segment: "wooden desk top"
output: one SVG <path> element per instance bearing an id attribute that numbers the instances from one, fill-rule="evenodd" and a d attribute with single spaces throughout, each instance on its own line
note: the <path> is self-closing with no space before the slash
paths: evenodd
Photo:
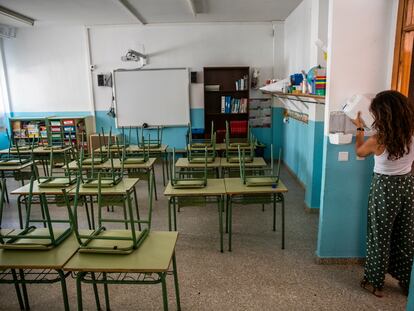
<path id="1" fill-rule="evenodd" d="M 168 145 L 166 145 L 162 144 L 160 147 L 156 148 L 150 148 L 149 152 L 152 153 L 159 153 L 166 152 Z M 142 148 L 137 145 L 129 145 L 126 149 L 127 152 L 142 152 L 143 150 L 143 148 Z M 110 148 L 112 152 L 118 152 L 118 150 L 116 146 L 114 146 Z M 102 152 L 107 152 L 107 146 L 103 146 L 102 148 Z M 93 151 L 96 153 L 97 153 L 101 152 L 101 148 L 97 148 Z M 120 151 L 122 152 L 122 148 L 119 149 L 121 149 Z"/>
<path id="2" fill-rule="evenodd" d="M 33 149 L 33 153 L 36 154 L 50 154 L 51 150 L 46 147 L 39 146 L 41 147 L 36 147 Z M 71 149 L 72 148 L 71 146 L 67 146 L 67 147 L 60 149 L 54 149 L 53 152 L 55 154 L 62 153 Z M 15 150 L 9 152 L 9 148 L 0 150 L 0 154 L 17 154 L 17 151 Z M 21 154 L 25 154 L 26 155 L 32 153 L 32 150 L 30 149 L 26 149 L 28 150 L 19 150 L 20 155 Z"/>
<path id="3" fill-rule="evenodd" d="M 19 171 L 24 169 L 33 165 L 33 161 L 30 161 L 21 165 L 0 165 L 0 171 Z"/>
<path id="4" fill-rule="evenodd" d="M 46 187 L 39 187 L 39 184 L 37 180 L 35 180 L 33 186 L 33 192 L 31 192 L 35 195 L 43 194 L 50 195 L 62 195 L 62 190 L 63 188 L 67 191 L 69 191 L 75 187 L 75 184 L 71 185 L 67 187 L 59 187 L 54 188 Z M 30 183 L 12 191 L 11 194 L 16 195 L 29 195 Z"/>
<path id="5" fill-rule="evenodd" d="M 238 195 L 247 194 L 245 195 L 254 194 L 261 194 L 278 193 L 282 193 L 289 191 L 280 179 L 278 185 L 275 189 L 270 186 L 252 186 L 248 187 L 248 186 L 242 184 L 240 178 L 224 178 L 225 183 L 226 193 L 229 195 Z"/>
<path id="6" fill-rule="evenodd" d="M 116 273 L 129 272 L 141 273 L 150 272 L 167 272 L 174 252 L 176 243 L 178 236 L 178 232 L 171 232 L 151 231 L 141 246 L 136 250 L 130 254 L 126 255 L 114 254 L 103 254 L 83 253 L 77 252 L 64 267 L 64 270 L 69 271 L 98 272 L 112 272 Z"/>
<path id="7" fill-rule="evenodd" d="M 189 163 L 188 158 L 179 158 L 176 162 L 176 167 L 179 168 L 204 168 L 205 164 L 203 163 Z M 214 162 L 208 163 L 207 162 L 207 167 L 212 168 L 216 168 L 220 167 L 221 159 L 222 158 L 216 157 Z"/>
<path id="8" fill-rule="evenodd" d="M 74 234 L 72 234 L 58 246 L 50 250 L 8 250 L 0 249 L 0 269 L 7 269 L 11 268 L 16 269 L 61 269 L 76 252 L 79 246 Z"/>
<path id="9" fill-rule="evenodd" d="M 162 152 L 160 153 L 166 152 L 168 145 L 162 144 L 160 147 L 156 148 L 150 148 L 149 150 L 150 154 L 155 152 L 158 153 Z M 143 150 L 143 148 L 138 146 L 139 145 L 131 145 L 126 148 L 126 150 L 129 152 L 142 152 Z"/>
<path id="10" fill-rule="evenodd" d="M 262 157 L 255 157 L 253 160 L 253 162 L 247 163 L 246 161 L 245 166 L 246 167 L 250 168 L 253 167 L 266 167 L 267 165 L 265 161 Z M 239 168 L 241 164 L 237 163 L 229 163 L 225 157 L 224 157 L 222 158 L 221 159 L 221 166 L 224 168 Z"/>
<path id="11" fill-rule="evenodd" d="M 171 182 L 169 182 L 164 192 L 165 196 L 183 197 L 200 196 L 211 196 L 222 195 L 226 193 L 224 183 L 224 179 L 207 179 L 207 186 L 203 188 L 196 188 L 188 189 L 186 188 L 176 189 L 171 186 Z"/>
<path id="12" fill-rule="evenodd" d="M 124 169 L 149 169 L 155 164 L 156 160 L 156 158 L 149 158 L 147 162 L 143 163 L 130 164 L 126 164 L 124 165 Z M 97 164 L 94 165 L 94 169 L 111 169 L 111 164 L 110 160 L 108 160 L 103 163 Z M 115 158 L 117 159 L 113 159 L 113 163 L 114 169 L 121 169 L 121 162 L 119 158 Z M 78 169 L 77 161 L 71 161 L 68 165 L 68 166 L 70 170 L 74 170 Z M 84 169 L 91 169 L 92 165 L 87 164 L 89 165 L 82 165 L 83 170 Z"/>
<path id="13" fill-rule="evenodd" d="M 125 194 L 129 191 L 138 183 L 139 179 L 140 178 L 123 178 L 118 184 L 112 187 L 105 187 L 101 188 L 101 193 L 105 195 L 114 195 Z M 81 185 L 79 190 L 79 194 L 82 195 L 97 195 L 98 193 L 98 188 L 90 187 L 85 187 Z M 69 192 L 69 194 L 74 195 L 76 192 L 76 187 L 73 187 Z"/>

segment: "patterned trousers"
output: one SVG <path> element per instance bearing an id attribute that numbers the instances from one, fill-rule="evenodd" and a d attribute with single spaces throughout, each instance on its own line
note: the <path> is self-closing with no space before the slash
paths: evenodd
<path id="1" fill-rule="evenodd" d="M 364 276 L 367 281 L 377 288 L 382 288 L 384 284 L 385 274 L 388 273 L 401 282 L 402 286 L 409 286 L 411 271 L 413 263 L 414 251 L 414 176 L 409 175 L 397 176 L 382 175 L 374 173 L 369 196 L 368 215 L 367 250 L 367 255 Z"/>

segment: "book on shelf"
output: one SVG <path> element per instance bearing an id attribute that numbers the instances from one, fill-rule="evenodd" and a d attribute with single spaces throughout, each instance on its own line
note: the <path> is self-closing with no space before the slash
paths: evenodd
<path id="1" fill-rule="evenodd" d="M 244 78 L 235 81 L 236 89 L 237 91 L 242 90 L 248 90 L 248 80 L 247 76 L 242 77 Z"/>
<path id="2" fill-rule="evenodd" d="M 246 113 L 247 113 L 247 103 L 248 99 L 246 98 L 240 98 L 242 99 L 237 98 L 233 98 L 230 96 L 222 96 L 221 99 L 221 113 L 229 114 Z"/>

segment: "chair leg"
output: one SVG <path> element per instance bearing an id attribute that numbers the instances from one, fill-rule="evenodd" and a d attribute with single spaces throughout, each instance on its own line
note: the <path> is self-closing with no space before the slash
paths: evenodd
<path id="1" fill-rule="evenodd" d="M 99 294 L 96 282 L 95 273 L 92 272 L 91 275 L 91 277 L 93 281 L 93 287 L 95 299 L 96 305 L 97 310 L 101 310 L 99 295 Z"/>

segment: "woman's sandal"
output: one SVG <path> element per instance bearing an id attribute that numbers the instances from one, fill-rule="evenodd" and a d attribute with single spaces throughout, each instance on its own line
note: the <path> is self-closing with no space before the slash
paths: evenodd
<path id="1" fill-rule="evenodd" d="M 362 288 L 368 291 L 374 295 L 379 298 L 381 298 L 383 297 L 383 293 L 381 288 L 377 288 L 375 287 L 364 278 L 364 279 L 361 280 L 360 284 L 361 288 Z"/>

